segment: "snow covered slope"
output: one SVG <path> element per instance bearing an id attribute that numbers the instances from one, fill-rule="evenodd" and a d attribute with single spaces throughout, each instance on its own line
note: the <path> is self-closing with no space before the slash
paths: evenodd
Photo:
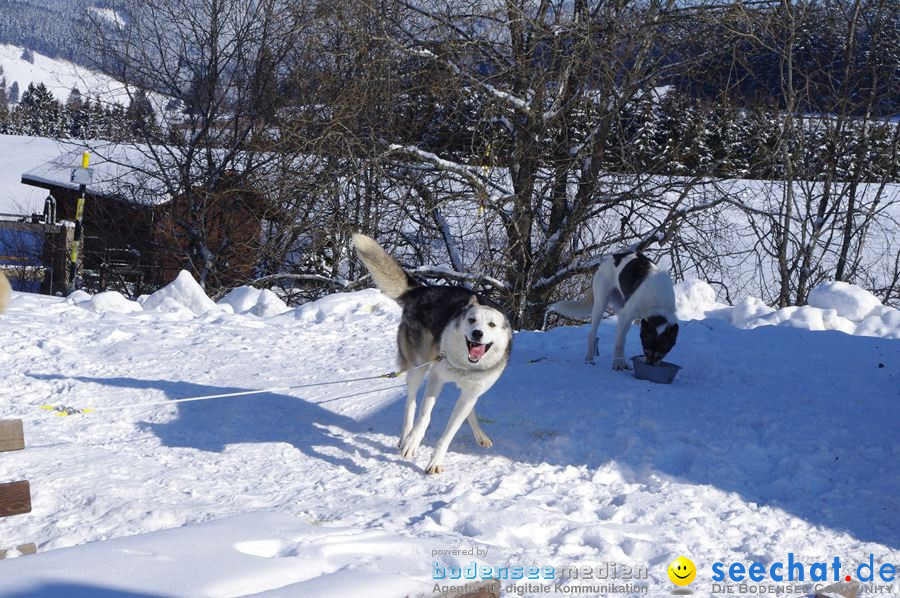
<path id="1" fill-rule="evenodd" d="M 129 97 L 122 83 L 108 76 L 61 59 L 53 58 L 34 52 L 34 63 L 22 59 L 23 47 L 7 44 L 0 44 L 0 64 L 3 68 L 8 88 L 14 82 L 18 82 L 20 95 L 25 91 L 30 83 L 37 84 L 43 82 L 59 102 L 65 102 L 72 88 L 77 86 L 84 97 L 99 97 L 105 101 L 117 101 L 125 106 L 129 104 Z"/>
<path id="2" fill-rule="evenodd" d="M 398 307 L 374 290 L 330 296 L 318 302 L 286 311 L 245 290 L 216 307 L 202 301 L 186 279 L 142 305 L 109 294 L 58 299 L 16 293 L 0 328 L 0 417 L 25 416 L 27 449 L 0 458 L 0 480 L 30 479 L 34 511 L 2 521 L 2 543 L 37 542 L 41 554 L 0 562 L 1 593 L 33 596 L 88 587 L 86 595 L 230 596 L 266 592 L 287 596 L 399 596 L 417 589 L 430 597 L 437 566 L 598 566 L 609 562 L 648 569 L 648 595 L 671 595 L 665 567 L 679 554 L 697 563 L 696 595 L 709 594 L 714 561 L 773 563 L 793 554 L 830 563 L 836 555 L 854 567 L 872 554 L 876 563 L 900 563 L 900 340 L 803 329 L 807 316 L 785 317 L 793 324 L 739 329 L 730 323 L 733 313 L 685 322 L 671 360 L 685 367 L 671 387 L 647 383 L 608 368 L 614 325 L 601 325 L 599 366 L 583 365 L 584 326 L 517 334 L 510 367 L 479 403 L 479 415 L 495 446 L 482 450 L 465 426 L 451 445 L 444 475 L 424 476 L 422 470 L 453 406 L 456 390 L 444 390 L 421 451 L 411 462 L 398 457 L 396 446 L 402 415 L 403 380 L 344 383 L 215 400 L 140 407 L 144 403 L 243 390 L 345 380 L 393 370 Z M 236 516 L 242 517 L 158 534 L 60 551 L 56 549 Z M 121 409 L 61 417 L 36 408 L 44 404 Z M 681 309 L 714 316 L 717 307 L 681 289 Z M 864 300 L 841 304 L 827 288 L 819 299 L 860 309 Z M 632 330 L 625 350 L 639 353 L 639 336 Z M 110 565 L 133 571 L 114 580 Z M 478 556 L 445 553 L 478 548 Z"/>

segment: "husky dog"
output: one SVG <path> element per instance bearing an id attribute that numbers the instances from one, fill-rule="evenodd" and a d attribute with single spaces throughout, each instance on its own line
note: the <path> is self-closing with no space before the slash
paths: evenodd
<path id="1" fill-rule="evenodd" d="M 678 326 L 675 314 L 675 299 L 672 281 L 668 274 L 641 253 L 625 252 L 606 256 L 595 271 L 592 283 L 592 291 L 578 301 L 560 301 L 549 306 L 548 310 L 570 318 L 586 318 L 590 313 L 591 321 L 585 362 L 594 363 L 597 329 L 607 307 L 612 307 L 618 316 L 612 368 L 616 370 L 631 369 L 625 360 L 624 349 L 625 339 L 633 320 L 641 319 L 641 340 L 645 358 L 648 364 L 655 364 L 662 360 L 677 342 Z"/>
<path id="2" fill-rule="evenodd" d="M 0 271 L 0 313 L 4 312 L 8 302 L 11 292 L 11 287 L 5 275 Z"/>
<path id="3" fill-rule="evenodd" d="M 512 343 L 512 331 L 506 316 L 496 308 L 482 303 L 473 291 L 460 287 L 422 285 L 410 276 L 370 237 L 355 233 L 352 240 L 358 254 L 380 290 L 404 308 L 397 336 L 399 370 L 407 370 L 408 394 L 399 445 L 401 457 L 413 457 L 426 432 L 435 401 L 445 383 L 452 382 L 460 388 L 461 392 L 445 429 L 435 448 L 426 470 L 428 474 L 443 472 L 443 460 L 451 442 L 464 420 L 468 421 L 479 445 L 488 449 L 493 443 L 480 427 L 474 408 L 477 399 L 492 386 L 502 373 L 507 363 Z M 426 374 L 428 369 L 428 381 L 418 419 L 414 422 L 416 410 L 416 396 Z M 430 368 L 409 369 L 434 361 Z"/>

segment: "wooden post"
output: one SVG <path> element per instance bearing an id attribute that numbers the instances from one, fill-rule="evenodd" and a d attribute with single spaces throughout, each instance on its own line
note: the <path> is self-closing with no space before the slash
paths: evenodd
<path id="1" fill-rule="evenodd" d="M 32 510 L 30 490 L 30 483 L 26 480 L 18 481 L 0 484 L 0 517 L 10 516 L 28 513 Z M 0 420 L 0 452 L 21 450 L 25 448 L 23 427 L 22 420 Z M 35 544 L 22 544 L 15 549 L 22 554 L 32 554 L 36 552 Z M 5 558 L 8 550 L 0 548 L 0 559 Z"/>
<path id="2" fill-rule="evenodd" d="M 63 225 L 44 225 L 45 231 L 44 253 L 43 258 L 45 266 L 45 277 L 42 292 L 49 295 L 64 295 L 68 288 L 68 280 L 69 254 L 74 238 L 74 228 Z"/>
<path id="3" fill-rule="evenodd" d="M 71 181 L 79 183 L 79 196 L 76 202 L 75 225 L 74 238 L 70 254 L 69 275 L 67 294 L 73 293 L 76 289 L 76 282 L 79 259 L 79 249 L 83 239 L 83 218 L 86 190 L 87 184 L 91 183 L 93 171 L 89 168 L 90 156 L 89 151 L 83 152 L 81 168 L 72 169 Z"/>

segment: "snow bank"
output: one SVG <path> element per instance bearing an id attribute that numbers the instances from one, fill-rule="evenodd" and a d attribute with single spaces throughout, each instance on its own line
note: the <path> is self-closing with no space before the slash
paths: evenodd
<path id="1" fill-rule="evenodd" d="M 411 595 L 427 586 L 427 578 L 414 579 L 406 572 L 427 570 L 430 542 L 377 531 L 356 530 L 351 528 L 318 526 L 289 514 L 273 512 L 255 512 L 185 527 L 87 544 L 4 561 L 4 595 L 93 597 L 101 595 L 192 596 L 240 596 L 285 588 L 294 596 L 328 595 L 328 591 L 340 587 L 344 596 L 396 596 Z"/>
<path id="2" fill-rule="evenodd" d="M 293 311 L 294 318 L 307 324 L 339 321 L 346 322 L 358 321 L 368 318 L 373 314 L 395 314 L 399 316 L 400 308 L 395 302 L 376 289 L 367 289 L 358 292 L 333 294 L 316 301 L 302 305 Z"/>
<path id="3" fill-rule="evenodd" d="M 809 296 L 809 306 L 791 306 L 777 309 L 767 305 L 759 298 L 747 297 L 733 307 L 716 302 L 714 289 L 702 280 L 689 280 L 675 285 L 677 316 L 683 320 L 705 319 L 710 317 L 724 319 L 738 328 L 750 329 L 762 326 L 784 326 L 810 330 L 835 330 L 854 335 L 890 338 L 900 338 L 900 310 L 882 305 L 874 295 L 864 289 L 848 283 L 835 281 L 823 283 L 813 289 Z"/>
<path id="4" fill-rule="evenodd" d="M 729 309 L 728 304 L 717 303 L 715 291 L 707 282 L 697 279 L 683 281 L 675 285 L 676 305 L 676 313 L 681 320 L 705 319 L 707 317 L 714 317 L 720 310 Z"/>
<path id="5" fill-rule="evenodd" d="M 260 317 L 267 317 L 284 313 L 290 309 L 275 293 L 267 289 L 258 289 L 248 286 L 241 286 L 230 291 L 224 298 L 219 301 L 217 305 L 230 305 L 236 314 L 253 315 Z"/>
<path id="6" fill-rule="evenodd" d="M 84 302 L 82 306 L 99 313 L 122 313 L 124 314 L 142 311 L 142 306 L 138 303 L 128 299 L 121 294 L 115 291 L 100 292 Z"/>
<path id="7" fill-rule="evenodd" d="M 210 311 L 222 312 L 221 308 L 207 296 L 201 287 L 189 272 L 182 270 L 174 281 L 144 299 L 142 305 L 144 310 L 157 310 L 163 312 L 169 312 L 178 311 L 185 308 L 197 315 L 202 315 Z"/>
<path id="8" fill-rule="evenodd" d="M 857 286 L 845 282 L 833 281 L 820 284 L 809 293 L 808 304 L 813 307 L 824 309 L 834 309 L 839 316 L 855 322 L 860 322 L 870 314 L 873 310 L 882 306 L 881 302 L 871 293 Z"/>
<path id="9" fill-rule="evenodd" d="M 376 289 L 330 295 L 291 310 L 273 291 L 245 286 L 234 289 L 216 304 L 210 299 L 189 272 L 183 270 L 174 281 L 151 295 L 141 297 L 134 303 L 115 291 L 92 296 L 79 290 L 67 298 L 67 302 L 100 313 L 135 313 L 141 311 L 166 314 L 169 318 L 186 319 L 205 316 L 212 321 L 231 314 L 249 315 L 265 318 L 283 315 L 305 324 L 318 324 L 332 322 L 356 322 L 378 315 L 399 316 L 400 310 L 396 303 Z M 722 319 L 740 329 L 750 329 L 762 326 L 783 326 L 816 331 L 835 330 L 854 335 L 900 338 L 900 310 L 882 305 L 875 296 L 860 287 L 842 282 L 826 282 L 811 290 L 808 305 L 776 309 L 753 297 L 747 297 L 734 306 L 717 302 L 714 288 L 704 281 L 695 279 L 675 284 L 676 312 L 680 320 Z"/>

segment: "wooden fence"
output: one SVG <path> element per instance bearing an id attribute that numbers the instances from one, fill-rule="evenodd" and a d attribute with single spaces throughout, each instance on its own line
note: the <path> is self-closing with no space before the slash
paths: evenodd
<path id="1" fill-rule="evenodd" d="M 7 483 L 0 483 L 0 518 L 28 513 L 32 510 L 31 502 L 30 487 L 28 480 L 21 480 Z M 22 420 L 0 420 L 0 452 L 20 450 L 25 449 L 23 427 Z M 33 554 L 37 551 L 34 542 L 16 546 L 15 550 L 22 554 Z M 0 548 L 0 559 L 5 558 L 10 549 Z"/>

